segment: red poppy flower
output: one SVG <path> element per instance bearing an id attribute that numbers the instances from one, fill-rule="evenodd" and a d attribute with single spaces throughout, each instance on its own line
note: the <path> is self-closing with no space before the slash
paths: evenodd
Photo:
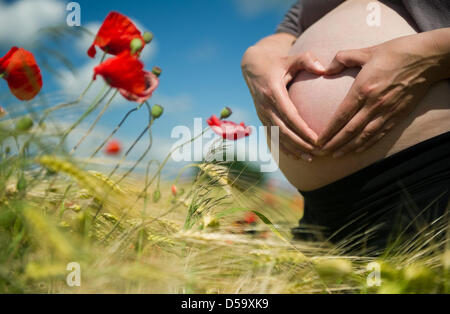
<path id="1" fill-rule="evenodd" d="M 146 75 L 143 69 L 144 65 L 135 55 L 131 55 L 130 52 L 124 52 L 118 56 L 111 58 L 94 68 L 94 81 L 98 75 L 101 75 L 111 87 L 117 88 L 135 95 L 139 97 L 146 97 L 145 91 L 147 90 L 147 84 Z"/>
<path id="2" fill-rule="evenodd" d="M 152 72 L 144 71 L 145 75 L 146 83 L 146 89 L 143 93 L 143 95 L 137 95 L 130 92 L 124 89 L 119 89 L 119 90 L 123 97 L 124 97 L 128 100 L 140 103 L 143 103 L 150 98 L 153 94 L 153 93 L 157 88 L 159 84 L 159 78 L 154 74 Z"/>
<path id="3" fill-rule="evenodd" d="M 138 38 L 142 40 L 142 48 L 146 45 L 140 32 L 132 21 L 127 17 L 117 12 L 110 12 L 103 23 L 92 45 L 88 51 L 88 55 L 92 58 L 94 58 L 96 54 L 96 50 L 95 46 L 97 46 L 106 52 L 113 55 L 117 55 L 125 51 L 130 51 L 130 44 L 133 39 Z"/>
<path id="4" fill-rule="evenodd" d="M 116 140 L 111 140 L 107 145 L 105 149 L 105 153 L 109 155 L 118 155 L 122 150 L 122 146 L 120 142 Z"/>
<path id="5" fill-rule="evenodd" d="M 39 93 L 43 85 L 41 73 L 33 55 L 33 54 L 21 48 L 14 47 L 2 58 L 0 58 L 0 73 L 7 82 L 12 93 L 20 100 L 31 100 Z"/>
<path id="6" fill-rule="evenodd" d="M 171 190 L 171 191 L 173 195 L 173 196 L 177 196 L 178 190 L 176 186 L 174 185 L 172 185 Z"/>
<path id="7" fill-rule="evenodd" d="M 247 137 L 251 135 L 252 129 L 248 127 L 242 122 L 241 124 L 237 124 L 233 122 L 229 121 L 220 120 L 217 116 L 213 115 L 210 119 L 206 120 L 208 124 L 216 134 L 228 140 L 238 140 L 242 138 Z"/>
<path id="8" fill-rule="evenodd" d="M 255 224 L 257 220 L 258 216 L 253 212 L 249 212 L 245 215 L 244 220 L 247 224 Z"/>

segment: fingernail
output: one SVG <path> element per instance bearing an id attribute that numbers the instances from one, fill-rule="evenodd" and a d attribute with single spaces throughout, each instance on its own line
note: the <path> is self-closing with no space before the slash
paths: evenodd
<path id="1" fill-rule="evenodd" d="M 304 161 L 311 162 L 313 161 L 313 157 L 311 155 L 307 154 L 302 154 L 301 157 Z"/>
<path id="2" fill-rule="evenodd" d="M 325 71 L 326 70 L 322 64 L 318 61 L 315 61 L 314 63 L 314 67 L 315 66 L 317 70 L 321 71 Z"/>
<path id="3" fill-rule="evenodd" d="M 345 155 L 344 154 L 343 152 L 337 152 L 333 154 L 333 158 L 335 158 L 336 159 L 341 157 Z"/>
<path id="4" fill-rule="evenodd" d="M 324 145 L 323 140 L 318 139 L 315 144 L 318 148 L 322 148 Z"/>

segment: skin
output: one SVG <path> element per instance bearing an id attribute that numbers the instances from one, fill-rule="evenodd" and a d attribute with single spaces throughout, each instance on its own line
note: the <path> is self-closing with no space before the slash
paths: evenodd
<path id="1" fill-rule="evenodd" d="M 298 113 L 288 94 L 287 86 L 296 76 L 300 71 L 306 71 L 320 75 L 325 74 L 325 68 L 311 52 L 289 56 L 289 52 L 296 39 L 292 34 L 275 34 L 264 39 L 247 50 L 242 61 L 242 68 L 243 74 L 253 98 L 258 116 L 267 125 L 280 126 L 280 147 L 286 153 L 293 156 L 301 156 L 304 160 L 312 161 L 311 153 L 315 148 L 314 144 L 318 138 L 317 134 L 311 129 Z"/>
<path id="2" fill-rule="evenodd" d="M 385 28 L 370 30 L 363 20 L 355 28 L 355 22 L 361 19 L 361 10 L 365 11 L 365 1 L 347 1 L 306 31 L 291 48 L 294 36 L 287 34 L 278 34 L 267 37 L 248 50 L 242 61 L 243 72 L 252 94 L 258 114 L 264 125 L 280 125 L 281 156 L 280 167 L 292 184 L 302 190 L 313 190 L 335 181 L 386 157 L 430 138 L 449 131 L 450 108 L 448 99 L 449 85 L 441 80 L 449 77 L 449 28 L 419 34 L 395 11 L 384 6 L 382 11 Z M 319 68 L 312 67 L 317 61 L 326 67 L 322 77 Z M 300 114 L 302 108 L 314 114 Z M 302 66 L 290 67 L 294 63 Z"/>
<path id="3" fill-rule="evenodd" d="M 338 52 L 325 71 L 323 66 L 312 51 L 289 57 L 289 50 L 296 38 L 289 34 L 275 34 L 265 38 L 247 50 L 242 60 L 242 71 L 255 103 L 256 109 L 260 119 L 268 124 L 280 127 L 280 135 L 281 148 L 287 155 L 300 156 L 305 160 L 312 161 L 312 153 L 319 156 L 332 154 L 337 158 L 353 151 L 361 152 L 370 148 L 395 126 L 399 120 L 406 116 L 426 93 L 431 85 L 440 80 L 450 77 L 449 69 L 450 57 L 450 27 L 397 39 L 372 47 Z M 353 67 L 362 67 L 363 71 L 358 75 L 354 84 L 325 131 L 318 135 L 314 132 L 296 111 L 287 91 L 287 86 L 302 70 L 316 74 L 333 75 Z"/>
<path id="4" fill-rule="evenodd" d="M 427 93 L 432 85 L 442 80 L 450 77 L 450 27 L 437 30 L 399 38 L 373 47 L 339 52 L 327 68 L 326 75 L 333 75 L 342 72 L 345 68 L 362 67 L 362 69 L 344 100 L 339 106 L 332 120 L 319 137 L 316 145 L 323 147 L 319 154 L 333 152 L 333 157 L 338 158 L 353 151 L 360 152 L 368 149 L 380 140 L 402 120 L 411 113 Z"/>

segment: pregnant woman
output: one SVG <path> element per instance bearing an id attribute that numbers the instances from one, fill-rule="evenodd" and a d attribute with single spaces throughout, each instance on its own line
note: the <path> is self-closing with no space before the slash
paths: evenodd
<path id="1" fill-rule="evenodd" d="M 242 61 L 243 73 L 253 97 L 258 114 L 263 125 L 280 127 L 280 169 L 305 198 L 305 214 L 294 234 L 299 238 L 319 237 L 337 242 L 344 239 L 349 243 L 362 243 L 377 248 L 387 246 L 390 237 L 409 237 L 443 222 L 448 211 L 450 190 L 450 50 L 450 1 L 440 0 L 367 1 L 363 0 L 300 0 L 289 12 L 275 34 L 266 38 L 247 50 Z"/>

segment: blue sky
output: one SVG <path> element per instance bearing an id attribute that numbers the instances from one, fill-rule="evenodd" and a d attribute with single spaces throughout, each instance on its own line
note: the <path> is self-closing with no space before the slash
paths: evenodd
<path id="1" fill-rule="evenodd" d="M 241 74 L 240 61 L 245 49 L 261 38 L 272 33 L 293 1 L 287 0 L 156 0 L 147 1 L 129 0 L 80 0 L 82 25 L 95 32 L 109 11 L 116 10 L 128 16 L 144 31 L 148 30 L 154 33 L 156 39 L 143 57 L 148 70 L 157 65 L 163 69 L 160 86 L 150 103 L 158 103 L 166 108 L 166 114 L 159 122 L 154 132 L 156 139 L 161 141 L 161 147 L 168 148 L 170 143 L 170 130 L 175 126 L 181 124 L 192 126 L 194 117 L 208 118 L 212 114 L 218 114 L 223 106 L 229 106 L 235 110 L 234 120 L 256 126 L 260 125 L 254 110 L 252 101 Z M 4 54 L 12 45 L 23 46 L 33 51 L 30 38 L 34 38 L 36 30 L 42 27 L 58 25 L 65 22 L 66 16 L 65 6 L 68 1 L 52 0 L 28 0 L 0 1 L 0 53 Z M 76 98 L 90 79 L 94 63 L 84 54 L 93 39 L 83 35 L 81 39 L 73 39 L 65 44 L 64 54 L 75 63 L 79 72 L 76 76 L 63 68 L 63 78 L 56 77 L 49 73 L 44 72 L 45 93 L 50 95 L 53 93 L 68 94 L 68 98 Z M 99 133 L 109 131 L 134 104 L 125 101 L 119 97 L 97 128 Z M 146 114 L 136 114 L 118 135 L 122 140 L 135 138 L 145 126 Z M 0 94 L 7 91 L 7 84 L 0 84 Z M 87 142 L 85 150 L 96 143 Z"/>
<path id="2" fill-rule="evenodd" d="M 193 104 L 189 113 L 193 118 L 217 113 L 223 105 L 231 105 L 249 113 L 250 122 L 256 123 L 252 108 L 252 102 L 241 75 L 240 66 L 241 57 L 247 47 L 272 32 L 284 13 L 283 8 L 287 5 L 271 6 L 266 10 L 245 13 L 238 0 L 192 0 L 182 1 L 178 0 L 142 1 L 97 1 L 85 0 L 79 2 L 82 9 L 82 22 L 87 23 L 99 20 L 112 10 L 116 10 L 133 18 L 155 34 L 157 50 L 149 65 L 159 65 L 164 71 L 157 95 L 183 95 Z"/>

